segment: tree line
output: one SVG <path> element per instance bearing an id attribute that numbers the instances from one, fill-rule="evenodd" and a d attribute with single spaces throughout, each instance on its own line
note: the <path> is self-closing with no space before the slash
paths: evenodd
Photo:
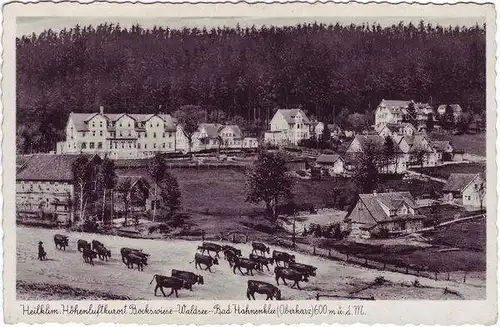
<path id="1" fill-rule="evenodd" d="M 64 128 L 70 111 L 95 112 L 102 104 L 109 113 L 173 112 L 183 105 L 199 105 L 205 110 L 205 121 L 237 121 L 253 134 L 262 131 L 276 108 L 299 107 L 320 120 L 342 124 L 349 121 L 347 117 L 355 113 L 371 115 L 381 99 L 410 99 L 438 104 L 445 103 L 460 103 L 467 112 L 480 113 L 485 110 L 485 25 L 445 27 L 422 23 L 416 25 L 401 23 L 386 27 L 375 24 L 350 25 L 309 23 L 280 27 L 225 27 L 208 29 L 155 27 L 147 30 L 138 25 L 127 28 L 108 23 L 95 26 L 76 26 L 56 33 L 50 29 L 38 34 L 26 35 L 16 39 L 17 103 L 17 145 L 21 153 L 54 150 L 56 141 L 64 139 Z"/>

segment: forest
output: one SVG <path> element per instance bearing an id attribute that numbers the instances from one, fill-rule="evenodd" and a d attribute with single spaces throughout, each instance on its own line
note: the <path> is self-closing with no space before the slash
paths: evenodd
<path id="1" fill-rule="evenodd" d="M 207 29 L 185 28 L 180 30 L 163 27 L 145 29 L 138 25 L 126 29 L 118 25 L 78 26 L 58 32 L 47 30 L 39 34 L 26 35 L 16 39 L 17 100 L 17 147 L 19 153 L 55 150 L 56 142 L 64 139 L 64 128 L 70 112 L 96 112 L 101 104 L 108 113 L 124 112 L 137 113 L 172 112 L 184 105 L 200 105 L 207 113 L 220 112 L 228 119 L 238 118 L 253 132 L 266 129 L 266 122 L 277 108 L 303 108 L 308 114 L 321 120 L 343 124 L 350 113 L 371 114 L 382 99 L 404 99 L 428 102 L 436 106 L 443 103 L 459 103 L 466 112 L 482 114 L 485 110 L 486 82 L 485 25 L 446 27 L 422 23 L 416 25 L 401 23 L 386 27 L 378 25 L 350 25 L 306 23 L 293 26 L 275 27 L 224 27 Z"/>

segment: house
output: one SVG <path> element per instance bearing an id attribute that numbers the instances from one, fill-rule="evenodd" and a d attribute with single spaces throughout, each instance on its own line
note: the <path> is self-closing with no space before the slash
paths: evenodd
<path id="1" fill-rule="evenodd" d="M 395 162 L 389 163 L 386 162 L 384 153 L 385 145 L 385 138 L 379 135 L 375 134 L 369 134 L 367 135 L 356 135 L 347 148 L 345 152 L 345 160 L 349 167 L 355 166 L 358 156 L 369 151 L 373 154 L 373 160 L 378 160 L 374 163 L 378 168 L 380 172 L 385 172 L 389 171 L 394 172 L 400 172 L 399 168 L 394 166 Z M 406 169 L 406 166 L 403 167 Z"/>
<path id="2" fill-rule="evenodd" d="M 338 154 L 321 154 L 316 160 L 316 166 L 327 169 L 329 173 L 330 176 L 340 175 L 344 174 L 345 170 L 345 163 L 343 158 Z"/>
<path id="3" fill-rule="evenodd" d="M 243 145 L 243 134 L 241 130 L 238 125 L 224 125 L 221 130 L 220 128 L 219 134 L 222 139 L 222 144 L 224 148 L 241 148 Z"/>
<path id="4" fill-rule="evenodd" d="M 327 126 L 330 132 L 331 137 L 334 138 L 338 138 L 344 136 L 348 136 L 344 134 L 341 127 L 339 125 L 335 124 L 327 124 Z"/>
<path id="5" fill-rule="evenodd" d="M 378 193 L 374 192 L 373 194 L 359 194 L 359 198 L 355 206 L 344 220 L 348 227 L 349 236 L 355 238 L 366 238 L 388 235 L 392 233 L 409 233 L 414 232 L 422 228 L 425 217 L 419 213 L 419 207 L 412 195 L 408 192 L 398 192 Z"/>
<path id="6" fill-rule="evenodd" d="M 310 122 L 308 118 L 301 109 L 278 109 L 270 122 L 270 130 L 265 132 L 264 139 L 265 142 L 272 145 L 298 145 L 299 141 L 310 138 Z"/>
<path id="7" fill-rule="evenodd" d="M 486 190 L 486 184 L 481 174 L 470 174 L 452 173 L 443 188 L 444 201 L 457 202 L 465 206 L 483 208 Z"/>
<path id="8" fill-rule="evenodd" d="M 412 165 L 435 166 L 438 161 L 438 155 L 432 146 L 430 141 L 425 134 L 415 134 L 417 135 L 410 136 L 404 135 L 395 137 L 394 140 L 397 147 L 397 151 L 400 155 L 398 160 L 400 160 L 402 165 L 401 169 L 406 169 L 408 165 Z M 421 154 L 423 162 L 419 162 Z"/>
<path id="9" fill-rule="evenodd" d="M 130 114 L 126 113 L 114 114 L 105 114 L 102 105 L 99 112 L 93 113 L 70 113 L 65 129 L 66 135 L 66 140 L 57 144 L 57 154 L 96 154 L 113 158 L 137 158 L 150 157 L 159 152 L 176 152 L 176 120 L 167 114 Z"/>
<path id="10" fill-rule="evenodd" d="M 381 124 L 376 127 L 377 130 L 379 135 L 385 138 L 385 137 L 389 136 L 394 137 L 398 135 L 405 135 L 412 136 L 417 133 L 416 129 L 412 124 L 408 123 L 384 123 L 386 124 Z"/>
<path id="11" fill-rule="evenodd" d="M 417 124 L 421 124 L 428 120 L 429 115 L 431 115 L 432 119 L 435 120 L 435 115 L 434 108 L 430 105 L 427 103 L 422 103 L 416 102 L 418 103 L 414 103 L 415 111 L 415 117 L 414 117 L 417 122 Z"/>
<path id="12" fill-rule="evenodd" d="M 318 140 L 321 138 L 325 125 L 323 122 L 315 121 L 311 121 L 310 128 L 310 136 L 313 137 L 315 137 L 317 141 Z"/>
<path id="13" fill-rule="evenodd" d="M 246 137 L 243 139 L 243 143 L 242 147 L 245 148 L 250 149 L 254 149 L 258 148 L 259 144 L 258 139 L 255 137 Z"/>
<path id="14" fill-rule="evenodd" d="M 454 150 L 450 142 L 451 141 L 431 141 L 431 144 L 433 148 L 437 155 L 437 158 L 438 162 L 447 161 L 452 161 L 453 159 L 453 154 Z"/>
<path id="15" fill-rule="evenodd" d="M 38 154 L 32 155 L 27 159 L 20 157 L 16 177 L 16 206 L 17 214 L 21 216 L 32 216 L 41 218 L 50 217 L 61 222 L 68 222 L 73 220 L 73 206 L 75 193 L 74 184 L 73 165 L 80 157 L 80 155 L 68 154 Z M 96 155 L 85 155 L 89 161 L 89 165 L 94 166 L 91 170 L 94 175 L 97 172 L 96 167 L 102 160 Z M 94 189 L 97 185 L 91 185 Z"/>
<path id="16" fill-rule="evenodd" d="M 408 104 L 412 101 L 408 100 L 388 100 L 382 99 L 382 100 L 375 111 L 375 126 L 383 124 L 392 123 L 401 123 L 407 113 Z"/>
<path id="17" fill-rule="evenodd" d="M 462 109 L 460 105 L 458 104 L 450 104 L 449 106 L 452 108 L 455 121 L 457 121 L 459 117 L 462 113 Z M 444 116 L 446 112 L 447 104 L 442 104 L 438 106 L 437 112 L 440 116 Z"/>

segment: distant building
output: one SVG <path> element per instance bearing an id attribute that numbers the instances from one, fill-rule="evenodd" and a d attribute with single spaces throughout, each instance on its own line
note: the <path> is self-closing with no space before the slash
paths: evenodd
<path id="1" fill-rule="evenodd" d="M 485 182 L 481 175 L 481 174 L 455 174 L 451 174 L 443 188 L 444 201 L 457 201 L 464 206 L 479 207 L 484 206 L 485 192 Z"/>
<path id="2" fill-rule="evenodd" d="M 29 156 L 29 158 L 17 157 L 20 164 L 17 169 L 16 180 L 16 206 L 17 214 L 22 216 L 45 217 L 50 216 L 55 219 L 62 222 L 73 221 L 72 212 L 75 194 L 74 185 L 73 165 L 80 156 L 69 154 L 38 154 Z M 101 159 L 96 155 L 88 155 L 89 163 L 91 165 L 97 166 Z M 91 170 L 96 173 L 96 169 Z"/>
<path id="3" fill-rule="evenodd" d="M 422 228 L 425 216 L 419 214 L 419 207 L 412 195 L 408 192 L 398 192 L 378 193 L 374 192 L 373 194 L 359 194 L 359 199 L 355 206 L 344 221 L 349 225 L 350 237 L 358 238 L 369 238 L 378 234 L 381 235 L 385 230 L 387 233 L 402 232 L 408 233 L 416 231 Z"/>
<path id="4" fill-rule="evenodd" d="M 226 125 L 218 132 L 221 137 L 223 145 L 223 148 L 242 148 L 243 146 L 243 140 L 244 140 L 242 131 L 241 130 L 238 125 Z"/>
<path id="5" fill-rule="evenodd" d="M 375 127 L 383 124 L 392 123 L 394 124 L 401 123 L 407 118 L 416 120 L 417 124 L 420 124 L 427 120 L 428 114 L 434 114 L 434 109 L 429 104 L 425 103 L 421 103 L 410 100 L 385 100 L 383 99 L 375 111 Z M 410 104 L 413 104 L 415 111 L 414 117 L 409 117 L 410 115 L 408 111 Z"/>
<path id="6" fill-rule="evenodd" d="M 450 142 L 451 141 L 431 141 L 431 144 L 433 148 L 436 153 L 438 162 L 447 161 L 452 161 L 453 159 L 453 154 L 454 150 Z"/>
<path id="7" fill-rule="evenodd" d="M 259 144 L 259 142 L 257 138 L 255 137 L 246 137 L 243 139 L 243 143 L 242 147 L 246 149 L 254 149 L 258 148 Z"/>
<path id="8" fill-rule="evenodd" d="M 270 130 L 265 132 L 264 141 L 269 144 L 276 145 L 297 145 L 302 140 L 310 138 L 310 122 L 308 118 L 301 109 L 278 109 L 270 123 Z"/>
<path id="9" fill-rule="evenodd" d="M 338 154 L 321 154 L 316 160 L 316 165 L 322 168 L 328 169 L 329 174 L 330 176 L 341 175 L 345 173 L 345 166 L 344 159 Z"/>
<path id="10" fill-rule="evenodd" d="M 450 104 L 449 106 L 452 108 L 455 121 L 457 121 L 460 116 L 462 113 L 462 109 L 460 105 L 458 104 Z M 444 116 L 446 112 L 447 104 L 442 104 L 438 106 L 437 112 L 440 116 Z"/>
<path id="11" fill-rule="evenodd" d="M 417 133 L 417 131 L 413 125 L 409 123 L 387 123 L 379 125 L 378 125 L 377 129 L 380 136 L 385 137 L 389 136 L 394 137 L 398 135 L 403 135 L 412 136 Z"/>

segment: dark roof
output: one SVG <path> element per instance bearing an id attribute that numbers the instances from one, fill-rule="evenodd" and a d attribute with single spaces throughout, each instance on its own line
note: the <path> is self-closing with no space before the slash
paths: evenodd
<path id="1" fill-rule="evenodd" d="M 23 167 L 23 165 L 33 157 L 32 153 L 31 155 L 17 155 L 16 158 L 16 169 L 18 170 Z"/>
<path id="2" fill-rule="evenodd" d="M 365 217 L 371 217 L 371 221 L 362 221 L 361 223 L 372 225 L 382 222 L 386 222 L 404 219 L 414 218 L 414 215 L 402 215 L 388 216 L 382 207 L 382 204 L 392 210 L 397 210 L 405 202 L 410 208 L 416 209 L 419 207 L 410 192 L 389 192 L 387 193 L 363 194 L 359 194 L 359 198 L 365 206 L 369 212 L 369 215 L 365 215 Z"/>
<path id="3" fill-rule="evenodd" d="M 243 135 L 239 126 L 237 125 L 227 125 L 222 128 L 231 128 L 233 130 L 236 139 L 239 139 L 243 138 Z"/>
<path id="4" fill-rule="evenodd" d="M 472 174 L 456 173 L 452 173 L 448 179 L 443 189 L 444 192 L 461 192 L 480 174 Z"/>
<path id="5" fill-rule="evenodd" d="M 73 170 L 72 172 L 73 163 L 82 155 L 76 154 L 38 154 L 32 156 L 17 173 L 16 180 L 50 181 L 73 181 Z M 90 159 L 97 155 L 83 155 Z"/>
<path id="6" fill-rule="evenodd" d="M 412 124 L 408 123 L 389 123 L 385 125 L 391 132 L 399 132 L 399 129 L 402 129 L 406 127 L 409 127 L 416 131 L 416 129 Z"/>
<path id="7" fill-rule="evenodd" d="M 300 109 L 280 109 L 276 112 L 280 112 L 288 123 L 295 123 L 295 116 L 300 112 L 303 117 L 303 122 L 306 123 L 310 123 L 309 119 L 308 118 L 304 112 Z"/>
<path id="8" fill-rule="evenodd" d="M 167 114 L 130 114 L 126 113 L 112 114 L 105 113 L 101 116 L 103 116 L 109 121 L 115 122 L 122 117 L 126 115 L 134 119 L 135 121 L 143 123 L 149 120 L 154 116 L 160 117 L 165 123 L 165 131 L 175 131 L 177 122 L 171 115 Z M 77 131 L 88 131 L 88 121 L 95 116 L 101 113 L 77 113 L 71 112 L 70 117 Z M 112 130 L 115 128 L 111 125 L 106 127 L 110 130 Z"/>
<path id="9" fill-rule="evenodd" d="M 219 135 L 220 130 L 225 127 L 224 126 L 224 125 L 219 124 L 207 123 L 203 123 L 199 125 L 199 130 L 205 129 L 208 138 L 216 139 Z"/>
<path id="10" fill-rule="evenodd" d="M 343 160 L 339 154 L 321 154 L 316 160 L 317 163 L 322 164 L 332 164 L 336 162 L 338 159 Z"/>
<path id="11" fill-rule="evenodd" d="M 371 135 L 356 135 L 353 141 L 356 140 L 358 141 L 363 149 L 364 150 L 365 149 L 369 146 L 381 147 L 385 144 L 385 140 L 382 136 L 378 135 L 374 135 L 370 134 Z"/>

